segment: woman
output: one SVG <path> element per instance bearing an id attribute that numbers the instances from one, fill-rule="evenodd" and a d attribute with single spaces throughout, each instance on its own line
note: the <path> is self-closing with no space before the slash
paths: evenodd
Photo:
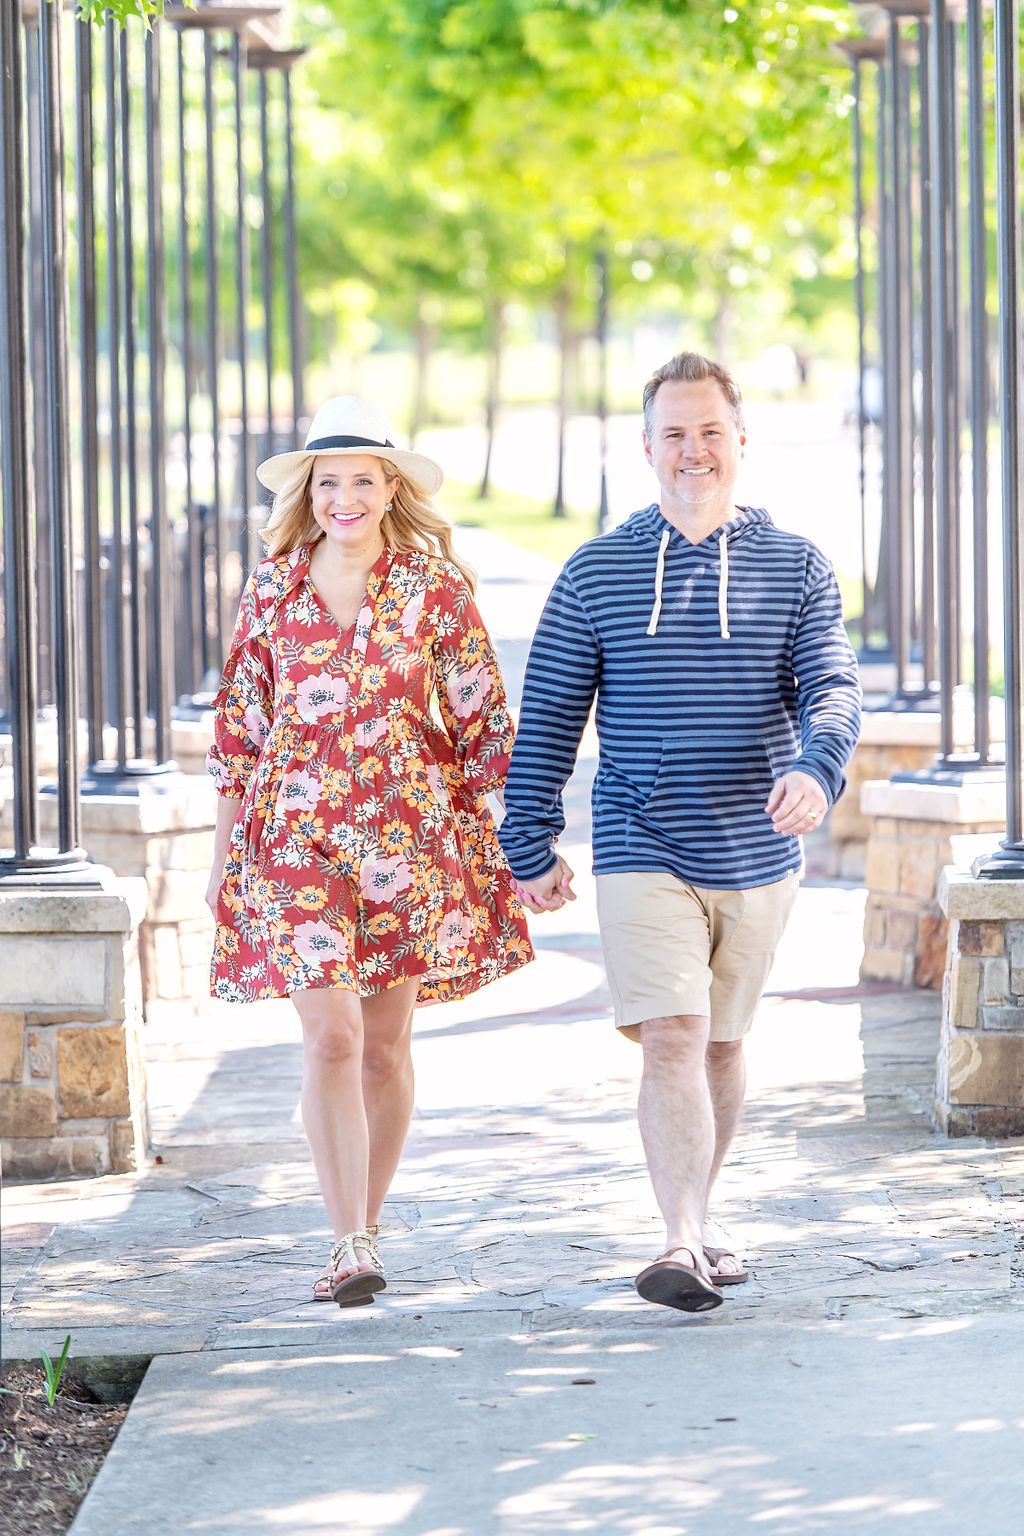
<path id="1" fill-rule="evenodd" d="M 451 550 L 451 529 L 429 500 L 444 476 L 432 459 L 393 447 L 380 407 L 353 395 L 328 400 L 312 421 L 304 450 L 275 455 L 256 471 L 276 499 L 264 535 L 269 554 L 247 581 L 216 707 L 215 743 L 207 761 L 220 793 L 213 869 L 207 898 L 217 922 L 213 967 L 213 995 L 236 1002 L 290 995 L 304 1031 L 302 1118 L 336 1241 L 314 1295 L 347 1306 L 369 1303 L 386 1283 L 374 1240 L 382 1204 L 400 1159 L 413 1109 L 411 1029 L 413 1006 L 467 995 L 533 958 L 523 915 L 482 797 L 503 785 L 513 734 L 496 660 L 472 597 L 471 577 Z"/>

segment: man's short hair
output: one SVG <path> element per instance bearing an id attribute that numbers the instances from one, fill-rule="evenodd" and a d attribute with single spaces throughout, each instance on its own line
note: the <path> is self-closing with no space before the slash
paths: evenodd
<path id="1" fill-rule="evenodd" d="M 727 400 L 733 420 L 740 431 L 744 428 L 741 394 L 730 373 L 719 363 L 694 352 L 685 351 L 676 355 L 654 372 L 644 388 L 643 397 L 644 428 L 649 439 L 653 435 L 655 395 L 664 382 L 701 382 L 711 379 L 720 386 Z"/>

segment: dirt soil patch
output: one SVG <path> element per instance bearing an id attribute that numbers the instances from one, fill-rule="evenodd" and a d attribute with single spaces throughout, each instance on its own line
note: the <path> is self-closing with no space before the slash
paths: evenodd
<path id="1" fill-rule="evenodd" d="M 63 1375 L 53 1407 L 48 1404 L 42 1367 L 15 1365 L 3 1371 L 2 1386 L 9 1390 L 0 1395 L 0 1528 L 6 1536 L 62 1536 L 69 1528 L 127 1413 L 127 1406 L 112 1406 L 98 1401 L 89 1387 L 73 1376 Z"/>

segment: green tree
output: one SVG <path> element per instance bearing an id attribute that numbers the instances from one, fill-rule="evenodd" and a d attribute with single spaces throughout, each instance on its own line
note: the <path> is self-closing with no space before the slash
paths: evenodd
<path id="1" fill-rule="evenodd" d="M 674 289 L 708 325 L 725 355 L 745 304 L 768 289 L 789 294 L 808 283 L 842 244 L 841 221 L 848 194 L 848 67 L 830 51 L 837 34 L 854 27 L 851 6 L 787 0 L 729 6 L 718 0 L 377 0 L 371 8 L 351 0 L 322 0 L 318 75 L 335 83 L 337 105 L 321 94 L 320 108 L 345 124 L 345 159 L 353 158 L 353 145 L 373 139 L 379 179 L 421 199 L 422 218 L 435 229 L 428 266 L 405 268 L 424 293 L 443 294 L 465 268 L 448 260 L 468 229 L 480 237 L 474 260 L 481 318 L 513 296 L 554 309 L 563 346 L 561 402 L 565 419 L 571 356 L 581 323 L 582 275 L 598 238 L 637 252 L 626 286 L 641 295 Z M 387 247 L 401 248 L 405 236 L 391 228 L 366 264 L 372 280 L 387 268 Z M 345 232 L 344 243 L 358 245 L 358 234 Z"/>
<path id="2" fill-rule="evenodd" d="M 123 26 L 129 18 L 140 18 L 148 24 L 163 14 L 166 0 L 77 0 L 77 14 L 80 19 L 103 23 L 108 12 Z M 194 0 L 183 0 L 190 6 L 194 4 Z"/>

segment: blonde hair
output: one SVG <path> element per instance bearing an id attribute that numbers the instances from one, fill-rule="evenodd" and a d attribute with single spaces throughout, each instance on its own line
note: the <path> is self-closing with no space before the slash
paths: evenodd
<path id="1" fill-rule="evenodd" d="M 381 456 L 380 461 L 387 479 L 398 478 L 399 483 L 390 499 L 391 511 L 385 511 L 381 524 L 381 532 L 387 546 L 397 551 L 417 551 L 441 556 L 457 568 L 472 593 L 476 588 L 476 573 L 456 554 L 453 544 L 453 527 L 431 500 L 402 475 L 395 465 Z M 310 486 L 315 458 L 311 457 L 308 463 L 301 465 L 276 494 L 269 519 L 261 532 L 269 555 L 275 557 L 320 540 L 325 535 L 311 512 Z"/>

